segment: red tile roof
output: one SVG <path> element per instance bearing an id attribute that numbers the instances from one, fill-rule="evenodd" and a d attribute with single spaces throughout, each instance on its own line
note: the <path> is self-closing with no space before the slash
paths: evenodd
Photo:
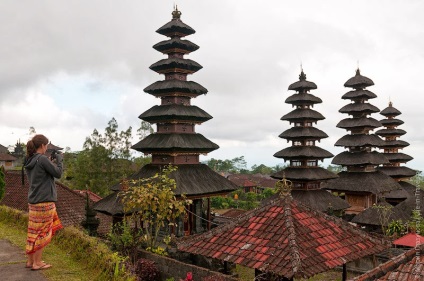
<path id="1" fill-rule="evenodd" d="M 361 275 L 350 280 L 354 281 L 375 281 L 373 280 L 382 281 L 411 281 L 424 280 L 424 248 L 422 244 L 418 249 L 412 249 L 400 255 L 395 257 L 373 269 Z"/>
<path id="2" fill-rule="evenodd" d="M 85 219 L 86 196 L 74 191 L 60 183 L 56 182 L 58 198 L 56 205 L 58 215 L 64 226 L 68 226 L 72 225 L 76 226 L 80 226 L 81 222 Z M 24 186 L 22 183 L 21 171 L 6 171 L 5 174 L 6 189 L 4 198 L 0 202 L 1 204 L 20 210 L 27 212 L 28 210 L 28 198 L 27 200 L 29 184 L 25 175 L 24 180 Z M 105 234 L 109 231 L 112 221 L 112 217 L 98 213 L 97 216 L 100 220 L 99 233 Z"/>
<path id="3" fill-rule="evenodd" d="M 416 247 L 418 241 L 418 245 L 423 244 L 424 242 L 424 237 L 415 233 L 409 233 L 393 241 L 394 246 L 395 245 L 411 247 Z"/>
<path id="4" fill-rule="evenodd" d="M 235 184 L 240 187 L 254 187 L 256 186 L 261 187 L 274 188 L 275 184 L 278 180 L 276 179 L 271 178 L 270 176 L 258 174 L 233 174 L 226 177 Z"/>
<path id="5" fill-rule="evenodd" d="M 178 243 L 178 249 L 184 251 L 238 264 L 265 272 L 271 272 L 287 278 L 298 277 L 306 278 L 368 255 L 375 254 L 389 247 L 390 243 L 384 240 L 368 234 L 342 220 L 311 209 L 294 200 L 290 196 L 286 196 L 259 208 L 248 212 L 227 224 L 213 229 L 206 233 L 181 239 Z"/>
<path id="6" fill-rule="evenodd" d="M 6 153 L 0 153 L 0 161 L 16 161 L 17 159 L 17 158 L 10 154 Z"/>

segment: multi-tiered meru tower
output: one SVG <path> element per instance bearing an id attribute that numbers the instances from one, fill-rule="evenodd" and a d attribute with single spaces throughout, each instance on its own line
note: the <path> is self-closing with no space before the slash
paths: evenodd
<path id="1" fill-rule="evenodd" d="M 399 150 L 410 145 L 405 141 L 397 139 L 407 132 L 396 127 L 405 123 L 396 117 L 402 113 L 393 106 L 391 101 L 388 107 L 384 109 L 379 113 L 386 117 L 379 122 L 386 128 L 376 131 L 376 134 L 386 139 L 379 148 L 384 150 L 383 155 L 390 161 L 377 168 L 380 171 L 391 177 L 399 183 L 402 188 L 387 193 L 378 203 L 379 206 L 391 207 L 389 205 L 396 206 L 390 210 L 387 218 L 388 222 L 400 220 L 404 222 L 409 221 L 412 215 L 412 211 L 416 209 L 416 199 L 422 200 L 420 194 L 416 193 L 417 188 L 406 180 L 415 175 L 416 171 L 400 165 L 414 159 L 406 154 L 399 152 Z M 381 212 L 379 208 L 370 208 L 355 216 L 352 221 L 373 230 L 381 230 Z"/>
<path id="2" fill-rule="evenodd" d="M 345 201 L 333 195 L 326 190 L 321 189 L 321 183 L 326 180 L 337 178 L 337 175 L 319 166 L 319 162 L 334 155 L 316 145 L 321 139 L 329 137 L 326 133 L 312 126 L 320 120 L 325 119 L 323 115 L 312 109 L 315 104 L 322 103 L 322 100 L 310 93 L 310 90 L 318 89 L 315 83 L 306 80 L 306 76 L 302 69 L 298 81 L 290 85 L 288 89 L 297 92 L 285 99 L 285 103 L 291 104 L 295 109 L 282 117 L 281 120 L 289 121 L 294 126 L 279 135 L 279 137 L 285 139 L 293 144 L 292 145 L 274 154 L 274 157 L 281 158 L 290 162 L 290 166 L 272 175 L 273 178 L 281 179 L 285 178 L 292 181 L 292 197 L 313 208 L 324 212 L 333 211 L 339 211 L 350 207 Z"/>
<path id="3" fill-rule="evenodd" d="M 193 203 L 187 212 L 186 220 L 180 222 L 178 228 L 173 232 L 178 236 L 201 232 L 210 227 L 210 197 L 225 194 L 237 189 L 236 185 L 212 170 L 207 165 L 199 163 L 199 155 L 208 153 L 219 148 L 219 146 L 195 131 L 195 126 L 213 118 L 207 113 L 198 107 L 191 104 L 191 99 L 207 93 L 207 89 L 195 82 L 187 80 L 187 76 L 196 72 L 202 68 L 199 63 L 183 57 L 199 48 L 196 44 L 181 38 L 196 33 L 191 27 L 181 21 L 181 12 L 176 9 L 172 12 L 172 20 L 157 30 L 158 33 L 170 38 L 155 44 L 153 48 L 168 56 L 150 66 L 150 68 L 160 74 L 165 75 L 165 80 L 158 81 L 145 88 L 145 92 L 161 99 L 161 104 L 154 106 L 141 114 L 139 118 L 157 126 L 157 131 L 143 139 L 131 148 L 152 156 L 152 163 L 144 166 L 140 171 L 131 177 L 132 179 L 143 178 L 148 178 L 160 172 L 164 165 L 174 164 L 178 169 L 170 176 L 176 180 L 177 188 L 175 192 L 177 196 L 185 194 L 188 199 L 192 199 Z M 103 204 L 96 204 L 96 210 L 112 214 L 112 212 L 123 212 L 119 200 L 114 200 L 113 195 Z M 120 191 L 121 186 L 115 186 L 111 188 L 115 191 Z M 203 198 L 207 199 L 203 205 Z"/>
<path id="4" fill-rule="evenodd" d="M 384 150 L 384 154 L 389 161 L 390 162 L 377 169 L 379 170 L 395 179 L 399 181 L 408 179 L 416 175 L 416 171 L 401 165 L 410 161 L 414 158 L 398 151 L 409 145 L 410 144 L 405 141 L 397 139 L 407 132 L 396 127 L 404 123 L 402 120 L 395 118 L 402 113 L 393 106 L 392 102 L 390 102 L 388 107 L 379 113 L 387 118 L 380 120 L 381 124 L 386 128 L 376 131 L 376 134 L 384 138 L 385 140 L 383 144 L 380 148 Z"/>
<path id="5" fill-rule="evenodd" d="M 335 192 L 340 192 L 351 206 L 345 213 L 356 214 L 371 206 L 376 203 L 378 198 L 382 197 L 390 191 L 400 189 L 400 185 L 390 177 L 376 169 L 379 165 L 390 163 L 384 155 L 372 149 L 383 146 L 384 141 L 376 135 L 371 133 L 375 128 L 381 127 L 381 123 L 369 115 L 379 112 L 378 108 L 368 102 L 369 99 L 377 98 L 375 94 L 365 88 L 375 84 L 371 79 L 361 75 L 358 68 L 355 76 L 349 79 L 343 86 L 353 88 L 353 89 L 342 96 L 342 99 L 351 100 L 351 102 L 339 110 L 339 112 L 348 114 L 352 117 L 341 120 L 336 127 L 345 129 L 350 133 L 344 136 L 337 141 L 335 145 L 348 149 L 334 157 L 332 163 L 343 166 L 346 170 L 339 173 L 339 178 L 329 181 L 326 188 Z"/>
<path id="6" fill-rule="evenodd" d="M 196 62 L 183 57 L 199 48 L 196 44 L 181 38 L 196 33 L 191 27 L 183 23 L 180 18 L 181 12 L 174 10 L 172 21 L 157 30 L 158 33 L 170 37 L 170 39 L 157 44 L 152 47 L 169 57 L 158 61 L 149 67 L 154 71 L 165 76 L 165 80 L 158 81 L 145 88 L 145 92 L 161 99 L 161 104 L 154 106 L 140 115 L 139 118 L 152 124 L 157 124 L 157 132 L 148 136 L 131 148 L 152 156 L 152 164 L 199 164 L 199 155 L 208 153 L 220 147 L 195 131 L 195 124 L 201 124 L 213 117 L 198 107 L 191 104 L 191 99 L 207 93 L 206 89 L 198 83 L 191 81 L 187 81 L 187 76 L 196 72 L 203 67 Z"/>

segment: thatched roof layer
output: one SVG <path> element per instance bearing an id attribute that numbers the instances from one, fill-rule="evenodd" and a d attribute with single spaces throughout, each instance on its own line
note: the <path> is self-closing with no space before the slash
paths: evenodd
<path id="1" fill-rule="evenodd" d="M 396 162 L 405 163 L 414 159 L 410 156 L 406 154 L 402 153 L 383 153 L 384 156 L 391 162 Z"/>
<path id="2" fill-rule="evenodd" d="M 303 90 L 317 89 L 317 85 L 313 82 L 312 82 L 305 80 L 302 80 L 295 82 L 290 85 L 289 84 L 288 90 L 302 91 Z"/>
<path id="3" fill-rule="evenodd" d="M 384 197 L 390 199 L 405 199 L 411 196 L 410 195 L 403 187 L 400 189 L 391 191 L 385 194 Z"/>
<path id="4" fill-rule="evenodd" d="M 186 24 L 184 23 L 179 19 L 174 19 L 169 22 L 163 26 L 159 28 L 156 32 L 163 35 L 170 37 L 174 35 L 182 35 L 187 36 L 195 33 L 195 30 Z"/>
<path id="5" fill-rule="evenodd" d="M 281 120 L 286 120 L 291 122 L 309 120 L 313 121 L 318 120 L 324 120 L 325 118 L 322 114 L 312 109 L 306 108 L 297 108 L 282 117 L 281 116 Z"/>
<path id="6" fill-rule="evenodd" d="M 196 96 L 204 94 L 208 92 L 206 88 L 197 83 L 192 81 L 170 80 L 164 80 L 155 82 L 144 89 L 144 92 L 157 96 L 171 95 L 173 91 L 174 92 L 185 93 L 189 96 Z"/>
<path id="7" fill-rule="evenodd" d="M 344 85 L 345 87 L 349 87 L 357 89 L 362 89 L 366 87 L 374 85 L 374 82 L 370 79 L 366 77 L 361 75 L 360 72 L 359 67 L 356 72 L 356 75 L 348 80 Z"/>
<path id="8" fill-rule="evenodd" d="M 186 51 L 186 53 L 189 53 L 195 51 L 200 47 L 188 40 L 183 40 L 177 37 L 175 37 L 168 40 L 162 41 L 158 43 L 153 46 L 154 49 L 163 53 L 167 53 L 171 51 L 176 49 L 180 49 Z"/>
<path id="9" fill-rule="evenodd" d="M 322 103 L 322 100 L 320 98 L 308 93 L 297 93 L 288 97 L 285 101 L 285 103 L 296 105 L 311 105 L 315 104 Z"/>
<path id="10" fill-rule="evenodd" d="M 279 137 L 282 138 L 289 140 L 296 139 L 321 139 L 329 137 L 326 133 L 314 127 L 293 127 L 289 129 L 280 134 Z"/>
<path id="11" fill-rule="evenodd" d="M 417 171 L 403 166 L 384 166 L 382 167 L 378 167 L 378 170 L 389 176 L 393 177 L 394 178 L 403 178 L 408 177 L 406 178 L 412 177 L 416 175 Z"/>
<path id="12" fill-rule="evenodd" d="M 176 242 L 179 250 L 237 264 L 262 271 L 273 273 L 287 279 L 308 278 L 316 274 L 342 265 L 346 263 L 374 253 L 377 253 L 390 246 L 386 241 L 366 233 L 354 227 L 347 222 L 312 209 L 295 200 L 290 196 L 277 199 L 271 203 L 247 212 L 231 222 L 213 229 L 205 233 L 184 238 Z"/>
<path id="13" fill-rule="evenodd" d="M 94 209 L 99 212 L 105 214 L 113 216 L 123 216 L 125 213 L 123 204 L 120 197 L 118 196 L 117 192 L 113 192 L 113 193 L 95 203 L 93 206 Z"/>
<path id="14" fill-rule="evenodd" d="M 373 165 L 388 164 L 389 162 L 387 158 L 382 154 L 376 151 L 370 152 L 360 151 L 362 152 L 352 152 L 344 151 L 334 157 L 331 163 L 334 164 L 346 166 L 352 166 L 359 165 L 357 166 L 366 165 Z"/>
<path id="15" fill-rule="evenodd" d="M 402 147 L 406 147 L 410 145 L 408 142 L 401 140 L 396 140 L 392 141 L 383 141 L 383 142 L 379 147 L 383 149 L 384 148 L 392 148 L 396 147 L 400 148 Z"/>
<path id="16" fill-rule="evenodd" d="M 385 142 L 381 138 L 374 134 L 356 134 L 352 135 L 350 134 L 344 136 L 338 140 L 335 144 L 335 146 L 350 147 L 378 147 L 382 146 Z"/>
<path id="17" fill-rule="evenodd" d="M 377 107 L 371 104 L 367 103 L 351 103 L 342 107 L 339 111 L 341 113 L 353 114 L 360 113 L 368 114 L 375 113 L 380 111 Z"/>
<path id="18" fill-rule="evenodd" d="M 179 58 L 171 57 L 173 58 L 169 58 L 163 59 L 155 63 L 150 66 L 150 69 L 159 73 L 160 73 L 165 70 L 176 69 L 176 68 L 185 70 L 192 73 L 197 71 L 201 69 L 202 67 L 201 65 L 194 61 L 189 59 Z"/>
<path id="19" fill-rule="evenodd" d="M 404 120 L 403 122 L 402 120 L 393 118 L 394 119 L 384 119 L 380 120 L 380 123 L 384 126 L 398 126 L 404 124 Z"/>
<path id="20" fill-rule="evenodd" d="M 343 171 L 338 174 L 339 178 L 334 179 L 322 184 L 323 188 L 331 190 L 345 191 L 360 192 L 369 192 L 375 194 L 380 194 L 395 190 L 402 188 L 397 181 L 379 171 L 371 172 L 349 172 Z"/>
<path id="21" fill-rule="evenodd" d="M 374 133 L 380 136 L 400 136 L 406 134 L 406 131 L 402 129 L 381 129 L 377 131 Z"/>
<path id="22" fill-rule="evenodd" d="M 219 194 L 225 194 L 237 189 L 238 187 L 230 181 L 212 170 L 207 165 L 201 164 L 194 165 L 174 165 L 179 168 L 171 174 L 170 178 L 175 179 L 177 186 L 176 190 L 173 192 L 178 196 L 184 194 L 189 198 L 204 196 L 211 196 Z M 121 184 L 116 184 L 111 189 L 115 192 L 94 204 L 94 207 L 97 211 L 111 215 L 124 215 L 124 210 L 123 205 L 118 195 L 118 191 L 121 191 Z M 136 180 L 142 178 L 149 178 L 161 172 L 161 165 L 148 164 L 141 168 L 139 172 L 131 176 L 128 180 Z"/>
<path id="23" fill-rule="evenodd" d="M 390 106 L 386 108 L 381 111 L 380 114 L 387 117 L 394 117 L 399 115 L 402 113 L 399 110 L 394 107 L 390 105 L 388 105 Z"/>
<path id="24" fill-rule="evenodd" d="M 208 120 L 212 119 L 212 116 L 199 107 L 190 105 L 174 104 L 170 104 L 168 105 L 156 105 L 152 107 L 140 115 L 139 118 L 145 121 L 152 123 L 166 122 L 175 121 L 183 121 L 204 122 Z"/>
<path id="25" fill-rule="evenodd" d="M 319 189 L 317 190 L 292 190 L 291 194 L 294 199 L 311 208 L 323 212 L 327 212 L 331 210 L 337 211 L 346 209 L 351 206 L 344 200 L 332 194 L 328 190 Z"/>
<path id="26" fill-rule="evenodd" d="M 280 171 L 271 175 L 272 178 L 281 179 L 285 178 L 292 181 L 320 181 L 337 178 L 337 175 L 321 167 L 288 167 Z"/>
<path id="27" fill-rule="evenodd" d="M 381 226 L 380 215 L 378 215 L 382 212 L 381 208 L 388 207 L 392 206 L 390 204 L 384 201 L 379 203 L 374 206 L 368 208 L 363 211 L 355 216 L 352 220 L 353 223 L 357 223 L 363 225 Z"/>
<path id="28" fill-rule="evenodd" d="M 177 186 L 176 190 L 173 192 L 177 195 L 181 195 L 184 194 L 189 197 L 204 196 L 213 196 L 219 194 L 224 194 L 238 189 L 237 185 L 236 185 L 224 177 L 214 171 L 205 164 L 187 164 L 183 165 L 173 165 L 177 166 L 177 170 L 171 173 L 170 178 L 175 179 Z M 128 180 L 134 180 L 142 178 L 148 178 L 153 176 L 157 173 L 161 173 L 162 165 L 149 164 L 142 167 L 139 172 L 132 175 Z M 115 191 L 120 191 L 122 187 L 118 184 L 110 188 Z"/>
<path id="29" fill-rule="evenodd" d="M 355 128 L 376 128 L 381 127 L 381 123 L 375 119 L 370 117 L 362 117 L 358 118 L 347 118 L 340 121 L 337 125 L 338 128 L 350 129 Z"/>
<path id="30" fill-rule="evenodd" d="M 299 76 L 299 81 L 295 82 L 290 85 L 289 84 L 288 90 L 293 90 L 301 92 L 308 91 L 312 89 L 317 89 L 317 85 L 314 83 L 306 80 L 306 76 L 302 69 L 302 71 Z"/>
<path id="31" fill-rule="evenodd" d="M 384 193 L 384 197 L 394 199 L 400 199 L 407 198 L 395 206 L 391 210 L 388 218 L 388 222 L 395 220 L 402 220 L 404 223 L 410 220 L 412 215 L 412 211 L 416 209 L 416 200 L 424 201 L 424 192 L 420 191 L 416 196 L 417 187 L 409 183 L 404 181 L 400 181 L 399 183 L 402 188 L 388 193 Z M 369 208 L 355 216 L 352 222 L 354 222 L 366 225 L 373 225 L 377 226 L 382 225 L 378 218 L 378 208 Z M 424 207 L 421 203 L 420 208 L 421 215 L 424 215 Z M 388 204 L 384 202 L 383 204 Z"/>
<path id="32" fill-rule="evenodd" d="M 165 133 L 154 133 L 156 134 L 151 134 L 131 147 L 135 150 L 147 153 L 158 152 L 187 152 L 206 153 L 210 152 L 219 148 L 219 146 L 206 138 L 203 135 L 195 133 L 196 134 L 191 133 L 187 134 L 177 133 L 163 134 Z"/>
<path id="33" fill-rule="evenodd" d="M 378 96 L 372 92 L 368 90 L 364 90 L 360 89 L 362 90 L 356 90 L 347 92 L 347 93 L 342 96 L 342 99 L 359 100 L 364 99 L 366 100 L 375 98 Z"/>
<path id="34" fill-rule="evenodd" d="M 316 159 L 320 159 L 329 158 L 333 157 L 333 154 L 329 152 L 328 151 L 316 146 L 292 146 L 281 150 L 273 155 L 275 156 L 273 157 L 280 158 L 284 158 L 285 160 L 296 159 L 309 159 L 311 160 Z"/>

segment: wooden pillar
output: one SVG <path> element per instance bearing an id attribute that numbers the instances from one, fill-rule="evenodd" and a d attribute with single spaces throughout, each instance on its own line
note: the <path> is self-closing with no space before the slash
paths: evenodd
<path id="1" fill-rule="evenodd" d="M 343 266 L 342 281 L 346 281 L 347 279 L 347 267 L 345 262 L 343 265 Z"/>
<path id="2" fill-rule="evenodd" d="M 207 200 L 207 230 L 210 230 L 211 228 L 211 206 L 210 197 L 208 197 Z"/>

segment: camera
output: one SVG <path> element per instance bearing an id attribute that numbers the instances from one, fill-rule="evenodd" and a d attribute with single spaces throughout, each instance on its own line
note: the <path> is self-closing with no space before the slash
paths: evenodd
<path id="1" fill-rule="evenodd" d="M 51 151 L 50 159 L 53 160 L 57 158 L 58 151 L 54 149 L 54 150 Z"/>

